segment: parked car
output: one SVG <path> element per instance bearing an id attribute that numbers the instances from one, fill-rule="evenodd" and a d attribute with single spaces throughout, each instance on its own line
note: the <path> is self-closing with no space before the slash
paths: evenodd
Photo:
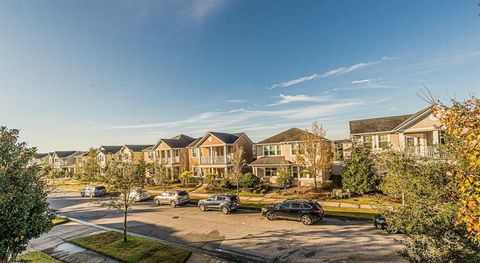
<path id="1" fill-rule="evenodd" d="M 140 202 L 149 199 L 151 195 L 150 194 L 149 192 L 143 189 L 136 189 L 138 190 L 131 191 L 130 194 L 130 198 L 131 198 L 136 202 Z"/>
<path id="2" fill-rule="evenodd" d="M 383 215 L 379 214 L 378 214 L 374 216 L 373 221 L 375 227 L 379 229 L 382 229 L 388 232 L 388 233 L 392 233 L 394 234 L 398 233 L 398 230 L 391 228 L 388 224 L 386 219 Z"/>
<path id="3" fill-rule="evenodd" d="M 317 221 L 322 220 L 324 216 L 324 211 L 320 204 L 313 201 L 307 200 L 286 200 L 273 206 L 264 206 L 261 211 L 263 216 L 265 216 L 270 221 L 279 219 L 294 220 L 301 221 L 305 225 L 310 225 Z"/>
<path id="4" fill-rule="evenodd" d="M 106 194 L 106 189 L 104 186 L 98 185 L 100 186 L 88 186 L 81 190 L 80 193 L 82 197 L 88 196 L 93 197 L 98 197 L 105 196 Z"/>
<path id="5" fill-rule="evenodd" d="M 190 201 L 188 192 L 182 190 L 170 190 L 172 191 L 167 191 L 159 195 L 155 196 L 154 201 L 156 205 L 168 204 L 172 207 L 175 207 L 179 205 L 187 204 Z"/>
<path id="6" fill-rule="evenodd" d="M 198 208 L 203 212 L 209 210 L 218 210 L 222 212 L 224 214 L 228 214 L 231 212 L 236 210 L 241 206 L 240 199 L 237 195 L 233 195 L 223 194 L 221 195 L 213 195 L 209 197 L 206 199 L 200 200 L 198 203 Z"/>

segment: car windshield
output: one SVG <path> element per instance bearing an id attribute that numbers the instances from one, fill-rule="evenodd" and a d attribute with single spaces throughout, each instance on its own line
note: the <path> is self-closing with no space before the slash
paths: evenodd
<path id="1" fill-rule="evenodd" d="M 185 191 L 179 191 L 178 194 L 180 196 L 185 196 L 189 194 Z"/>

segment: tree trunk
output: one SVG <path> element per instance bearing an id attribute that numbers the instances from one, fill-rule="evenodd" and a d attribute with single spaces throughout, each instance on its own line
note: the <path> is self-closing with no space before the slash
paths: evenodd
<path id="1" fill-rule="evenodd" d="M 237 179 L 237 197 L 239 194 L 239 183 Z"/>
<path id="2" fill-rule="evenodd" d="M 128 213 L 126 205 L 125 206 L 124 215 L 124 219 L 123 240 L 124 243 L 127 242 L 127 213 Z"/>

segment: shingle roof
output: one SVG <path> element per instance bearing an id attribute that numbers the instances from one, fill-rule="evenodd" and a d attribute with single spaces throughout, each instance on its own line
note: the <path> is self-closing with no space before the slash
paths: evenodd
<path id="1" fill-rule="evenodd" d="M 214 132 L 210 132 L 210 133 L 219 139 L 223 142 L 227 144 L 231 144 L 235 142 L 241 135 L 241 133 L 237 133 L 233 134 L 227 133 Z"/>
<path id="2" fill-rule="evenodd" d="M 100 146 L 100 149 L 99 149 L 102 153 L 107 154 L 111 154 L 109 153 L 113 154 L 117 153 L 122 147 L 123 146 Z"/>
<path id="3" fill-rule="evenodd" d="M 153 146 L 154 145 L 125 145 L 125 147 L 126 147 L 132 151 L 135 152 L 141 152 L 146 148 Z"/>
<path id="4" fill-rule="evenodd" d="M 70 156 L 78 152 L 76 151 L 54 151 L 54 152 L 58 157 L 62 158 Z"/>
<path id="5" fill-rule="evenodd" d="M 40 159 L 45 157 L 48 156 L 48 153 L 35 153 L 34 156 L 35 159 Z"/>
<path id="6" fill-rule="evenodd" d="M 278 143 L 284 142 L 301 141 L 303 137 L 304 133 L 304 131 L 298 128 L 293 127 L 295 128 L 292 128 L 277 134 L 273 136 L 263 140 L 257 143 L 257 144 L 261 144 Z"/>
<path id="7" fill-rule="evenodd" d="M 161 139 L 162 141 L 170 147 L 173 148 L 184 148 L 188 146 L 191 143 L 196 140 L 197 139 L 195 139 L 183 134 L 181 134 L 169 139 Z"/>
<path id="8" fill-rule="evenodd" d="M 189 145 L 188 143 L 187 148 L 191 148 L 196 146 L 195 145 L 204 137 L 200 137 L 195 139 L 194 138 L 194 142 L 193 140 Z"/>
<path id="9" fill-rule="evenodd" d="M 430 110 L 430 107 L 427 107 L 413 114 L 402 115 L 398 116 L 393 116 L 377 118 L 367 119 L 350 121 L 350 134 L 366 133 L 385 132 L 396 130 L 398 128 Z"/>
<path id="10" fill-rule="evenodd" d="M 285 160 L 284 156 L 269 156 L 267 157 L 262 157 L 249 164 L 249 166 L 262 166 L 267 165 L 265 166 L 272 165 L 288 165 L 292 163 L 291 161 Z"/>

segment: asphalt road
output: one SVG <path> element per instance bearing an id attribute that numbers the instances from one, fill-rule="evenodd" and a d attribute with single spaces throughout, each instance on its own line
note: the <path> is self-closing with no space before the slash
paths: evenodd
<path id="1" fill-rule="evenodd" d="M 215 211 L 202 212 L 195 206 L 188 206 L 173 208 L 167 205 L 156 207 L 152 201 L 136 203 L 130 212 L 128 225 L 129 231 L 222 254 L 234 255 L 238 258 L 243 258 L 255 262 L 405 262 L 394 252 L 400 248 L 400 235 L 387 234 L 383 231 L 375 229 L 371 223 L 327 218 L 310 226 L 306 226 L 297 221 L 268 221 L 257 212 L 247 211 L 238 211 L 228 215 Z M 59 190 L 50 197 L 51 208 L 59 209 L 61 214 L 100 225 L 121 229 L 123 224 L 123 218 L 121 213 L 101 206 L 97 199 L 79 197 L 78 191 L 64 190 Z"/>

